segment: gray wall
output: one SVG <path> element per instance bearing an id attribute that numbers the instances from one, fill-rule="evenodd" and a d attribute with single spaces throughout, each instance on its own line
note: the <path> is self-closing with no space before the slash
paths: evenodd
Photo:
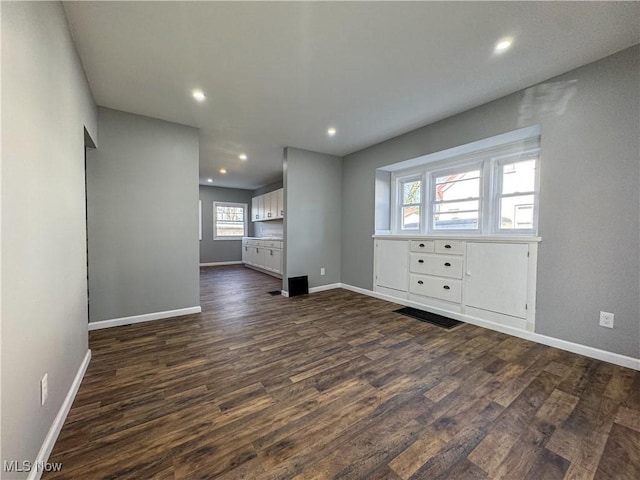
<path id="1" fill-rule="evenodd" d="M 201 185 L 199 188 L 200 199 L 202 202 L 202 239 L 200 242 L 200 263 L 228 262 L 235 261 L 241 261 L 242 257 L 242 249 L 241 240 L 213 240 L 213 201 L 219 201 L 241 203 L 247 204 L 249 218 L 248 223 L 249 232 L 246 236 L 253 236 L 253 224 L 250 220 L 251 208 L 251 198 L 254 196 L 252 190 L 245 190 Z"/>
<path id="2" fill-rule="evenodd" d="M 61 3 L 2 2 L 2 84 L 1 229 L 1 313 L 2 321 L 1 350 L 1 460 L 34 461 L 88 349 L 87 330 L 84 176 L 84 126 L 96 142 L 96 110 L 84 73 L 74 48 Z M 40 378 L 48 372 L 48 399 L 44 406 L 40 405 Z M 1 478 L 26 478 L 26 474 L 4 474 Z"/>
<path id="3" fill-rule="evenodd" d="M 104 108 L 98 108 L 99 149 L 89 151 L 87 157 L 87 185 L 88 209 L 90 322 L 191 307 L 199 305 L 198 222 L 198 131 L 194 128 Z"/>
<path id="4" fill-rule="evenodd" d="M 309 275 L 309 287 L 338 283 L 341 278 L 341 237 L 342 187 L 342 160 L 338 157 L 288 147 L 285 151 L 285 218 L 284 227 L 286 256 L 285 263 L 286 275 L 283 279 L 283 288 L 288 291 L 287 277 Z M 324 266 L 327 274 L 321 277 L 320 270 Z"/>
<path id="5" fill-rule="evenodd" d="M 278 189 L 283 188 L 283 180 L 279 180 L 279 181 L 263 186 L 253 191 L 253 197 L 268 193 Z"/>
<path id="6" fill-rule="evenodd" d="M 372 290 L 375 168 L 456 146 L 536 123 L 541 124 L 541 179 L 539 235 L 543 238 L 539 248 L 536 329 L 538 333 L 634 357 L 640 357 L 640 304 L 639 198 L 640 158 L 638 135 L 640 128 L 640 45 L 611 56 L 543 83 L 559 82 L 554 87 L 567 90 L 575 87 L 575 94 L 564 108 L 546 109 L 549 105 L 529 102 L 535 90 L 517 93 L 347 156 L 343 164 L 342 282 Z M 599 310 L 615 312 L 615 328 L 611 330 L 597 326 Z"/>

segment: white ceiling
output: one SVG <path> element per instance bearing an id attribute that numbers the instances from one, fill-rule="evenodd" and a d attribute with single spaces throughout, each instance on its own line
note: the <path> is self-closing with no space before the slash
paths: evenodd
<path id="1" fill-rule="evenodd" d="M 213 185 L 253 189 L 282 177 L 282 147 L 289 146 L 342 156 L 505 95 L 603 57 L 640 42 L 640 3 L 526 2 L 250 2 L 64 2 L 66 13 L 97 104 L 200 128 L 200 181 L 213 176 Z M 513 48 L 499 57 L 493 53 L 494 44 L 503 36 L 513 36 Z M 196 103 L 190 93 L 195 87 L 203 90 L 207 96 L 205 103 Z M 325 134 L 329 125 L 339 129 L 334 139 Z M 244 163 L 237 158 L 244 151 L 250 158 Z M 224 167 L 226 176 L 217 172 Z"/>

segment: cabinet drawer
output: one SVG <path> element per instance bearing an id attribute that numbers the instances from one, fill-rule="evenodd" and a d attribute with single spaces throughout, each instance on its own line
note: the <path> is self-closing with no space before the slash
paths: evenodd
<path id="1" fill-rule="evenodd" d="M 454 255 L 464 255 L 464 242 L 457 240 L 435 240 L 435 252 L 440 253 Z"/>
<path id="2" fill-rule="evenodd" d="M 430 253 L 434 252 L 434 240 L 410 240 L 410 252 L 419 252 Z"/>
<path id="3" fill-rule="evenodd" d="M 461 280 L 440 278 L 424 275 L 410 274 L 410 292 L 456 303 L 461 303 Z"/>
<path id="4" fill-rule="evenodd" d="M 461 279 L 463 270 L 463 258 L 459 256 L 440 255 L 428 254 L 418 254 L 412 253 L 410 257 L 410 272 L 432 275 L 443 277 Z"/>
<path id="5" fill-rule="evenodd" d="M 264 246 L 267 248 L 271 248 L 282 249 L 282 242 L 280 241 L 274 241 L 268 240 L 270 241 L 263 241 Z"/>

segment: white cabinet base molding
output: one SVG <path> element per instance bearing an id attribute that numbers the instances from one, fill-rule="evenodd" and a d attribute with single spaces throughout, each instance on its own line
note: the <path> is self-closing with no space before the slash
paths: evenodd
<path id="1" fill-rule="evenodd" d="M 374 291 L 390 297 L 410 301 L 412 306 L 425 309 L 463 321 L 482 320 L 519 330 L 533 332 L 535 328 L 535 297 L 538 238 L 510 237 L 503 238 L 483 237 L 446 238 L 440 237 L 404 237 L 375 235 L 374 274 Z"/>

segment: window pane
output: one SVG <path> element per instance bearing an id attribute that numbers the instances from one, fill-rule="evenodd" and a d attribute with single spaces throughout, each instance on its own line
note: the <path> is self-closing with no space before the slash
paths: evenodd
<path id="1" fill-rule="evenodd" d="M 500 229 L 533 229 L 533 217 L 534 195 L 523 195 L 514 197 L 502 198 L 500 202 Z"/>
<path id="2" fill-rule="evenodd" d="M 472 200 L 474 201 L 456 202 L 440 204 L 435 204 L 433 207 L 433 213 L 443 213 L 465 211 L 471 210 L 475 211 L 479 210 L 479 200 Z"/>
<path id="3" fill-rule="evenodd" d="M 410 230 L 419 229 L 420 223 L 420 206 L 412 206 L 410 207 L 403 207 L 402 209 L 401 228 L 404 230 Z"/>
<path id="4" fill-rule="evenodd" d="M 436 178 L 435 193 L 435 201 L 445 201 L 472 198 L 479 198 L 480 194 L 480 170 L 475 170 L 467 172 L 459 173 L 446 176 L 441 176 Z"/>
<path id="5" fill-rule="evenodd" d="M 453 230 L 468 229 L 466 230 L 478 229 L 478 212 L 462 212 L 458 213 L 439 213 L 434 215 L 434 230 Z"/>
<path id="6" fill-rule="evenodd" d="M 421 202 L 421 181 L 417 180 L 416 181 L 404 182 L 402 183 L 403 193 L 403 204 L 416 204 Z"/>
<path id="7" fill-rule="evenodd" d="M 245 225 L 244 220 L 245 212 L 243 207 L 227 206 L 221 206 L 219 204 L 216 208 L 216 237 L 228 237 L 245 236 Z"/>
<path id="8" fill-rule="evenodd" d="M 503 165 L 503 175 L 502 194 L 534 192 L 535 176 L 535 159 Z"/>

